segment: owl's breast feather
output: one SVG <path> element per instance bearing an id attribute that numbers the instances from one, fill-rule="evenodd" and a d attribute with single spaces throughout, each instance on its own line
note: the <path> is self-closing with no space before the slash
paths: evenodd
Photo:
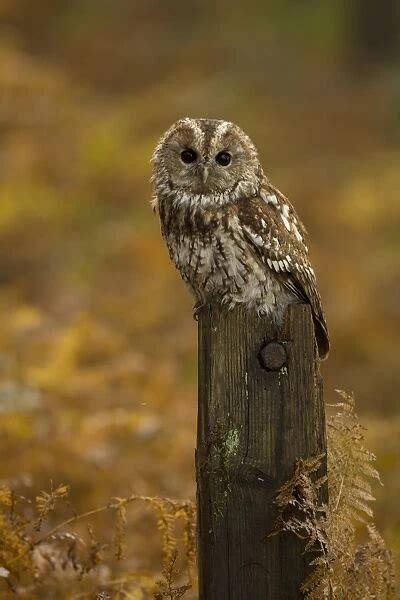
<path id="1" fill-rule="evenodd" d="M 275 274 L 271 271 L 256 257 L 243 233 L 235 210 L 202 210 L 197 207 L 197 210 L 175 211 L 166 222 L 163 232 L 171 258 L 198 300 L 204 302 L 216 299 L 231 307 L 240 302 L 257 310 L 263 314 L 269 314 L 279 319 L 284 308 L 293 297 L 284 290 Z"/>

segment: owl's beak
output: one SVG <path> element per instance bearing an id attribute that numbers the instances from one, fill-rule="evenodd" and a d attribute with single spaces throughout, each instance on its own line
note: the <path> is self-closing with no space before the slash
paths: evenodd
<path id="1" fill-rule="evenodd" d="M 209 175 L 209 164 L 208 166 L 207 164 L 203 166 L 202 175 L 202 179 L 204 184 L 206 183 Z"/>

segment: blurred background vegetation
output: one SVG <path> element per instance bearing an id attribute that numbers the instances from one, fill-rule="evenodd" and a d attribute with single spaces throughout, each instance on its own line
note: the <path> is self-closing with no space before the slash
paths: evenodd
<path id="1" fill-rule="evenodd" d="M 326 402 L 335 401 L 334 387 L 354 391 L 385 486 L 377 491 L 376 521 L 400 564 L 400 413 L 399 409 L 400 271 L 400 17 L 398 0 L 329 2 L 281 0 L 236 2 L 97 0 L 0 0 L 0 304 L 2 319 L 0 341 L 0 480 L 27 496 L 34 496 L 50 482 L 70 484 L 72 504 L 81 511 L 105 504 L 110 496 L 135 493 L 183 498 L 194 496 L 193 458 L 196 412 L 196 326 L 191 316 L 191 300 L 167 256 L 156 219 L 150 209 L 150 155 L 158 137 L 177 117 L 204 116 L 234 120 L 248 132 L 259 148 L 265 170 L 276 185 L 291 198 L 310 232 L 312 259 L 316 267 L 332 337 L 332 353 L 324 368 Z M 131 569 L 159 570 L 160 556 L 158 533 L 150 534 L 151 518 L 139 514 L 130 521 L 128 564 Z M 99 537 L 107 538 L 109 523 L 105 517 L 95 523 Z"/>

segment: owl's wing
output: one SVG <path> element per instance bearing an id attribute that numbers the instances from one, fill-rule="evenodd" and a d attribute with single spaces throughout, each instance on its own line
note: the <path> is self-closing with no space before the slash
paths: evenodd
<path id="1" fill-rule="evenodd" d="M 259 197 L 244 199 L 238 202 L 238 217 L 245 237 L 252 246 L 254 252 L 266 267 L 275 273 L 283 286 L 302 302 L 311 305 L 320 358 L 324 359 L 329 353 L 329 337 L 314 273 L 308 257 L 308 250 L 304 242 L 305 229 L 288 200 L 275 188 L 268 186 L 261 193 Z"/>

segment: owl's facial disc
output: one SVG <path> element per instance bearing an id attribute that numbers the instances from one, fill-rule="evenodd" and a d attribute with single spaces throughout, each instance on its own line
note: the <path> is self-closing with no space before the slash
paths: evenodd
<path id="1" fill-rule="evenodd" d="M 184 119 L 173 126 L 167 133 L 159 147 L 159 154 L 162 158 L 163 167 L 167 173 L 171 189 L 191 194 L 210 195 L 218 195 L 232 192 L 240 184 L 242 188 L 252 190 L 256 188 L 259 183 L 260 173 L 260 167 L 256 151 L 251 141 L 241 129 L 234 124 L 224 121 L 200 119 Z"/>

